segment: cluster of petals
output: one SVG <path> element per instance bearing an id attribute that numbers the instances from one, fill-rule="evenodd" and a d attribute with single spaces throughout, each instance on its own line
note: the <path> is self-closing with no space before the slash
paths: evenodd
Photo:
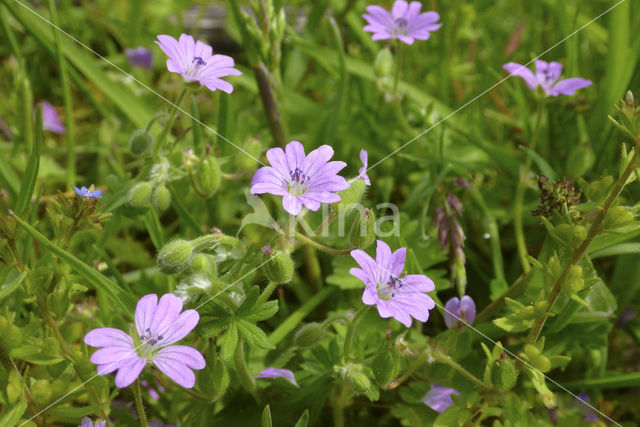
<path id="1" fill-rule="evenodd" d="M 50 131 L 57 134 L 63 134 L 67 131 L 59 116 L 57 112 L 55 107 L 47 101 L 41 101 L 42 113 L 42 121 L 43 129 Z"/>
<path id="2" fill-rule="evenodd" d="M 192 36 L 183 33 L 178 40 L 168 35 L 158 35 L 156 42 L 168 57 L 167 67 L 170 72 L 181 74 L 187 82 L 198 82 L 213 91 L 218 89 L 228 93 L 233 92 L 233 86 L 220 78 L 224 77 L 243 74 L 238 70 L 234 68 L 234 61 L 231 57 L 219 54 L 213 55 L 212 47 L 200 41 L 195 41 Z"/>
<path id="3" fill-rule="evenodd" d="M 424 275 L 407 275 L 400 277 L 404 268 L 406 253 L 406 248 L 401 248 L 392 253 L 391 249 L 385 242 L 378 240 L 375 260 L 365 252 L 359 249 L 351 251 L 351 255 L 361 268 L 350 268 L 350 274 L 361 280 L 365 285 L 362 301 L 367 305 L 376 305 L 379 315 L 383 318 L 393 317 L 407 327 L 411 325 L 411 317 L 422 322 L 427 322 L 429 315 L 429 311 L 435 307 L 435 303 L 432 298 L 424 293 L 435 290 L 434 282 Z"/>
<path id="4" fill-rule="evenodd" d="M 423 402 L 432 409 L 440 413 L 444 412 L 447 408 L 453 404 L 452 394 L 461 395 L 458 391 L 452 388 L 445 387 L 437 383 L 432 383 L 430 391 L 423 397 Z"/>
<path id="5" fill-rule="evenodd" d="M 192 388 L 195 384 L 195 376 L 192 369 L 202 369 L 206 366 L 203 356 L 193 347 L 173 344 L 187 336 L 199 321 L 199 314 L 194 310 L 186 310 L 181 313 L 183 306 L 182 300 L 173 294 L 165 294 L 160 299 L 153 293 L 139 299 L 135 313 L 135 323 L 137 336 L 133 337 L 118 329 L 110 328 L 99 328 L 91 331 L 83 338 L 86 344 L 93 347 L 102 347 L 91 356 L 91 362 L 97 365 L 97 375 L 104 375 L 117 371 L 115 382 L 117 387 L 124 388 L 133 383 L 149 362 L 178 384 L 186 388 Z"/>
<path id="6" fill-rule="evenodd" d="M 323 203 L 334 203 L 342 200 L 336 192 L 347 189 L 349 184 L 344 177 L 337 175 L 347 164 L 341 161 L 330 161 L 334 153 L 333 148 L 328 145 L 323 145 L 306 155 L 302 144 L 297 141 L 291 141 L 284 149 L 278 148 L 269 149 L 266 154 L 270 166 L 264 166 L 257 171 L 252 180 L 251 194 L 263 194 L 267 193 L 283 197 L 282 202 L 284 209 L 292 215 L 299 215 L 303 205 L 313 211 L 317 211 Z"/>
<path id="7" fill-rule="evenodd" d="M 83 186 L 80 188 L 74 186 L 74 191 L 80 196 L 84 198 L 90 199 L 94 199 L 99 197 L 103 194 L 102 190 L 94 190 L 92 185 L 90 188 Z"/>
<path id="8" fill-rule="evenodd" d="M 367 7 L 367 13 L 362 16 L 369 23 L 364 27 L 364 31 L 373 33 L 372 40 L 378 40 L 397 39 L 404 43 L 411 45 L 415 39 L 422 40 L 426 40 L 430 38 L 430 33 L 439 29 L 442 25 L 437 22 L 440 18 L 438 13 L 432 11 L 421 13 L 422 4 L 417 1 L 408 2 L 404 0 L 396 0 L 390 12 L 379 6 L 373 5 Z"/>
<path id="9" fill-rule="evenodd" d="M 153 56 L 152 51 L 141 46 L 131 49 L 125 49 L 125 54 L 129 62 L 133 66 L 147 69 L 151 69 L 153 64 Z"/>
<path id="10" fill-rule="evenodd" d="M 465 295 L 460 299 L 457 297 L 453 297 L 446 302 L 444 310 L 444 318 L 446 326 L 450 329 L 456 327 L 473 324 L 476 314 L 476 304 L 470 296 Z"/>
<path id="11" fill-rule="evenodd" d="M 535 60 L 535 73 L 523 65 L 517 63 L 511 62 L 504 64 L 503 68 L 511 75 L 521 77 L 531 90 L 535 90 L 540 86 L 547 96 L 572 95 L 579 89 L 585 88 L 591 85 L 592 81 L 581 78 L 574 78 L 560 79 L 562 72 L 562 64 L 554 61 L 548 63 L 542 60 Z"/>
<path id="12" fill-rule="evenodd" d="M 282 378 L 294 385 L 298 386 L 294 374 L 291 370 L 278 368 L 268 367 L 255 376 L 255 378 Z"/>

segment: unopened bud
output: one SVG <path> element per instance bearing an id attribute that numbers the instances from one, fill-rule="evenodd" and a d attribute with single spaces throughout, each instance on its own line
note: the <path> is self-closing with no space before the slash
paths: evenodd
<path id="1" fill-rule="evenodd" d="M 365 210 L 357 214 L 356 219 L 353 223 L 350 232 L 349 238 L 352 245 L 357 248 L 364 249 L 371 245 L 375 239 L 375 216 L 372 210 L 368 209 L 363 209 Z"/>
<path id="2" fill-rule="evenodd" d="M 152 190 L 151 185 L 147 182 L 140 182 L 133 185 L 129 191 L 128 196 L 128 201 L 131 206 L 138 207 L 148 207 L 150 204 L 150 198 Z"/>
<path id="3" fill-rule="evenodd" d="M 165 185 L 159 185 L 155 187 L 151 196 L 151 201 L 154 207 L 158 212 L 162 212 L 166 211 L 169 207 L 171 202 L 171 195 L 169 191 Z"/>
<path id="4" fill-rule="evenodd" d="M 635 107 L 635 101 L 633 93 L 629 90 L 628 90 L 625 95 L 625 102 L 627 105 L 628 106 L 632 108 Z"/>
<path id="5" fill-rule="evenodd" d="M 491 378 L 492 384 L 502 391 L 507 391 L 513 388 L 517 384 L 518 373 L 514 361 L 508 357 L 503 360 L 497 360 L 491 368 Z"/>
<path id="6" fill-rule="evenodd" d="M 185 270 L 189 267 L 192 254 L 192 248 L 191 243 L 185 240 L 174 240 L 161 248 L 157 257 L 157 262 L 162 272 L 166 274 L 174 274 L 179 273 Z"/>
<path id="7" fill-rule="evenodd" d="M 244 152 L 238 153 L 235 157 L 235 163 L 237 168 L 242 171 L 247 170 L 252 170 L 255 166 L 260 155 L 262 150 L 262 145 L 260 139 L 257 137 L 250 139 L 243 148 Z"/>
<path id="8" fill-rule="evenodd" d="M 345 214 L 351 211 L 361 200 L 365 190 L 365 184 L 363 179 L 357 179 L 350 183 L 350 187 L 337 193 L 341 197 L 340 201 L 331 205 L 332 209 L 336 212 L 341 214 Z"/>
<path id="9" fill-rule="evenodd" d="M 221 178 L 221 171 L 217 160 L 212 156 L 208 156 L 194 164 L 192 172 L 192 183 L 195 189 L 200 196 L 207 198 L 213 195 L 217 190 L 220 184 Z"/>
<path id="10" fill-rule="evenodd" d="M 202 274 L 209 275 L 215 267 L 215 264 L 211 261 L 209 256 L 202 253 L 198 253 L 193 256 L 192 261 L 192 270 L 194 274 Z"/>
<path id="11" fill-rule="evenodd" d="M 374 65 L 374 72 L 377 77 L 381 78 L 389 76 L 392 70 L 394 61 L 393 56 L 389 48 L 384 48 L 378 52 L 375 58 Z"/>
<path id="12" fill-rule="evenodd" d="M 584 285 L 584 281 L 582 276 L 583 272 L 581 267 L 576 265 L 572 265 L 569 270 L 567 277 L 567 283 L 573 293 L 576 293 L 583 289 Z"/>
<path id="13" fill-rule="evenodd" d="M 268 260 L 263 266 L 263 270 L 265 275 L 269 281 L 280 284 L 288 283 L 293 279 L 294 267 L 293 261 L 289 255 L 282 251 L 276 251 L 269 257 L 267 254 Z"/>
<path id="14" fill-rule="evenodd" d="M 371 382 L 367 375 L 363 373 L 359 372 L 351 373 L 347 378 L 352 387 L 356 390 L 362 393 L 366 393 L 371 386 Z"/>
<path id="15" fill-rule="evenodd" d="M 325 330 L 321 324 L 316 322 L 312 322 L 305 325 L 296 332 L 294 340 L 296 346 L 303 348 L 309 348 L 320 342 L 324 336 Z"/>
<path id="16" fill-rule="evenodd" d="M 42 379 L 38 379 L 30 386 L 30 390 L 34 400 L 39 406 L 43 406 L 47 403 L 51 396 L 51 388 L 48 380 Z"/>
<path id="17" fill-rule="evenodd" d="M 374 358 L 371 366 L 377 383 L 381 385 L 387 384 L 396 377 L 400 369 L 400 361 L 398 351 L 394 345 L 390 344 L 382 347 L 381 351 Z"/>
<path id="18" fill-rule="evenodd" d="M 129 141 L 129 147 L 130 151 L 134 156 L 139 157 L 143 156 L 148 151 L 151 146 L 153 142 L 152 136 L 144 130 L 137 130 L 133 132 L 133 133 Z"/>

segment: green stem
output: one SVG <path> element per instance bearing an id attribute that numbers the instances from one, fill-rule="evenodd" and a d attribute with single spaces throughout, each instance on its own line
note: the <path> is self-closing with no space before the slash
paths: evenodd
<path id="1" fill-rule="evenodd" d="M 501 307 L 504 302 L 505 298 L 511 298 L 520 294 L 526 287 L 534 272 L 534 270 L 530 270 L 530 271 L 522 275 L 501 295 L 484 308 L 475 318 L 475 323 L 478 324 L 485 320 L 487 317 Z"/>
<path id="2" fill-rule="evenodd" d="M 184 86 L 179 95 L 176 101 L 172 106 L 169 118 L 165 124 L 155 143 L 153 153 L 153 158 L 157 157 L 168 134 L 173 124 L 179 107 L 188 90 L 187 86 Z"/>
<path id="3" fill-rule="evenodd" d="M 640 138 L 636 140 L 636 147 L 633 157 L 620 177 L 616 181 L 614 186 L 590 227 L 586 237 L 579 247 L 574 250 L 571 260 L 566 266 L 552 288 L 547 299 L 547 310 L 537 320 L 528 337 L 527 342 L 532 344 L 536 342 L 547 318 L 562 289 L 564 283 L 572 266 L 577 265 L 582 259 L 596 235 L 601 231 L 601 226 L 604 219 L 609 210 L 616 200 L 624 187 L 630 175 L 635 170 L 638 158 Z"/>
<path id="4" fill-rule="evenodd" d="M 58 29 L 54 28 L 53 31 L 54 46 L 56 58 L 58 62 L 65 109 L 66 140 L 67 142 L 66 183 L 69 188 L 76 184 L 75 134 L 72 115 L 73 111 L 72 99 L 67 77 L 67 67 L 66 60 L 63 55 L 60 46 L 60 37 Z M 50 18 L 54 27 L 59 27 L 58 16 L 54 0 L 49 0 Z"/>
<path id="5" fill-rule="evenodd" d="M 336 249 L 325 246 L 306 236 L 301 233 L 296 231 L 295 233 L 295 237 L 302 242 L 312 246 L 317 249 L 327 253 L 340 255 L 344 254 L 348 254 L 353 248 L 347 249 Z"/>
<path id="6" fill-rule="evenodd" d="M 433 350 L 428 350 L 428 354 L 438 361 L 448 365 L 466 378 L 468 379 L 478 386 L 485 389 L 489 389 L 491 388 L 468 371 L 449 356 L 443 353 Z"/>
<path id="7" fill-rule="evenodd" d="M 141 387 L 138 379 L 136 379 L 134 383 L 134 393 L 136 408 L 138 414 L 141 427 L 147 427 L 148 425 L 145 411 L 142 399 Z"/>
<path id="8" fill-rule="evenodd" d="M 316 253 L 311 246 L 306 245 L 302 248 L 305 261 L 305 270 L 307 281 L 308 281 L 313 292 L 316 293 L 321 289 L 323 280 L 321 267 Z"/>
<path id="9" fill-rule="evenodd" d="M 367 305 L 362 305 L 358 310 L 349 324 L 345 338 L 343 357 L 348 359 L 352 356 L 353 348 L 355 342 L 356 330 L 358 324 L 370 308 L 371 307 Z"/>
<path id="10" fill-rule="evenodd" d="M 396 95 L 397 93 L 398 86 L 403 56 L 403 50 L 402 43 L 398 40 L 396 40 L 396 68 L 394 78 L 393 90 L 393 94 Z"/>
<path id="11" fill-rule="evenodd" d="M 278 283 L 273 281 L 269 281 L 269 282 L 263 291 L 258 298 L 255 304 L 255 306 L 257 306 L 266 302 L 269 298 L 278 285 Z"/>
<path id="12" fill-rule="evenodd" d="M 334 427 L 344 427 L 345 425 L 344 407 L 343 400 L 343 386 L 337 386 L 332 399 L 331 408 L 332 406 L 333 423 Z"/>
<path id="13" fill-rule="evenodd" d="M 525 159 L 525 164 L 520 170 L 519 179 L 517 185 L 514 203 L 514 225 L 517 249 L 524 273 L 528 273 L 531 267 L 527 258 L 528 255 L 525 241 L 522 220 L 522 210 L 524 198 L 524 194 L 527 188 L 529 171 L 531 167 L 532 158 L 529 154 Z M 538 103 L 536 120 L 530 144 L 530 150 L 534 153 L 536 146 L 541 125 L 544 106 L 544 102 L 541 99 Z"/>
<path id="14" fill-rule="evenodd" d="M 241 338 L 237 344 L 234 354 L 234 362 L 236 370 L 238 376 L 240 381 L 248 392 L 252 394 L 256 391 L 256 384 L 255 380 L 249 373 L 248 368 L 246 364 L 244 353 L 244 344 Z"/>

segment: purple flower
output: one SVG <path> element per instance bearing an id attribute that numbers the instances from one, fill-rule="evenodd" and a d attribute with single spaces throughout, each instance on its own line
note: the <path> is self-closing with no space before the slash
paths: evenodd
<path id="1" fill-rule="evenodd" d="M 125 49 L 125 54 L 127 57 L 130 64 L 135 67 L 139 67 L 148 69 L 152 68 L 153 59 L 152 55 L 152 51 L 141 46 L 134 49 Z"/>
<path id="2" fill-rule="evenodd" d="M 444 412 L 447 408 L 453 404 L 452 394 L 461 395 L 458 391 L 452 388 L 449 388 L 442 386 L 438 383 L 431 383 L 431 388 L 429 392 L 423 397 L 424 404 L 428 406 L 432 409 L 440 413 Z"/>
<path id="3" fill-rule="evenodd" d="M 475 303 L 471 297 L 464 295 L 461 300 L 457 297 L 450 298 L 445 305 L 444 319 L 447 326 L 450 329 L 456 326 L 463 326 L 466 324 L 471 325 L 475 319 L 476 313 L 476 307 Z"/>
<path id="4" fill-rule="evenodd" d="M 257 378 L 276 378 L 281 377 L 288 381 L 297 387 L 299 387 L 295 379 L 294 373 L 290 370 L 286 369 L 281 369 L 270 367 L 265 369 L 259 374 L 254 377 Z"/>
<path id="5" fill-rule="evenodd" d="M 89 418 L 87 417 L 83 417 L 81 421 L 81 424 L 77 427 L 105 427 L 106 423 L 106 421 L 98 422 L 100 423 L 94 425 L 93 421 Z"/>
<path id="6" fill-rule="evenodd" d="M 370 179 L 366 173 L 366 172 L 368 165 L 368 154 L 366 150 L 362 149 L 359 156 L 361 161 L 364 165 L 359 169 L 358 174 L 359 172 L 359 177 L 357 178 L 362 178 L 364 181 L 366 185 L 371 185 Z"/>
<path id="7" fill-rule="evenodd" d="M 352 256 L 362 268 L 351 268 L 349 273 L 365 283 L 365 288 L 362 298 L 363 303 L 367 305 L 376 305 L 380 316 L 384 318 L 393 317 L 407 327 L 411 327 L 411 316 L 422 322 L 426 322 L 429 316 L 429 310 L 433 309 L 435 305 L 434 301 L 423 292 L 433 291 L 435 287 L 431 279 L 423 275 L 407 275 L 400 279 L 405 264 L 406 248 L 401 248 L 392 253 L 389 246 L 385 242 L 378 240 L 375 260 L 365 252 L 358 249 L 351 251 Z"/>
<path id="8" fill-rule="evenodd" d="M 195 42 L 191 35 L 182 34 L 178 41 L 169 35 L 159 35 L 156 42 L 168 57 L 167 67 L 170 72 L 179 73 L 189 82 L 198 82 L 204 85 L 212 91 L 219 89 L 230 94 L 234 90 L 232 85 L 220 78 L 226 76 L 243 74 L 238 70 L 233 68 L 235 62 L 230 56 L 216 54 L 212 56 L 212 47 L 200 41 Z"/>
<path id="9" fill-rule="evenodd" d="M 560 94 L 569 95 L 573 95 L 576 90 L 590 86 L 592 82 L 582 78 L 571 78 L 559 80 L 562 72 L 562 66 L 560 63 L 553 61 L 549 63 L 541 60 L 535 60 L 536 73 L 535 74 L 523 65 L 512 62 L 504 64 L 503 68 L 512 75 L 523 78 L 528 87 L 532 90 L 536 90 L 539 85 L 548 96 L 557 96 Z"/>
<path id="10" fill-rule="evenodd" d="M 63 134 L 66 132 L 66 128 L 60 119 L 58 115 L 55 107 L 46 101 L 41 101 L 42 111 L 43 129 L 50 131 L 57 134 Z"/>
<path id="11" fill-rule="evenodd" d="M 84 186 L 80 189 L 74 186 L 74 190 L 79 196 L 90 199 L 94 199 L 99 197 L 103 194 L 102 190 L 95 190 L 94 191 L 93 186 L 88 189 Z"/>
<path id="12" fill-rule="evenodd" d="M 284 152 L 281 148 L 271 148 L 265 153 L 271 166 L 262 167 L 255 174 L 252 180 L 251 194 L 258 194 L 268 193 L 283 196 L 282 204 L 285 210 L 293 215 L 299 215 L 303 205 L 313 211 L 317 211 L 323 203 L 334 203 L 341 200 L 340 196 L 334 193 L 344 190 L 349 187 L 349 183 L 337 173 L 345 167 L 346 163 L 339 161 L 329 161 L 335 152 L 329 145 L 323 145 L 305 156 L 303 145 L 297 141 L 291 141 L 286 147 Z"/>
<path id="13" fill-rule="evenodd" d="M 574 402 L 578 409 L 584 416 L 581 422 L 597 422 L 598 418 L 597 414 L 589 404 L 590 400 L 590 396 L 583 392 L 577 395 L 574 399 Z"/>
<path id="14" fill-rule="evenodd" d="M 141 386 L 145 387 L 151 398 L 155 400 L 159 400 L 160 396 L 158 392 L 158 390 L 161 391 L 159 392 L 164 392 L 164 387 L 156 381 L 155 385 L 158 389 L 157 390 L 150 385 L 146 380 L 143 380 L 139 382 Z"/>
<path id="15" fill-rule="evenodd" d="M 99 328 L 91 331 L 83 338 L 86 344 L 93 347 L 102 347 L 91 356 L 91 362 L 97 365 L 97 375 L 105 375 L 117 370 L 115 381 L 116 386 L 122 388 L 129 386 L 139 375 L 149 361 L 174 381 L 185 388 L 192 388 L 195 383 L 195 376 L 191 369 L 202 369 L 206 366 L 203 356 L 194 348 L 181 345 L 170 345 L 185 337 L 199 321 L 199 314 L 194 310 L 187 310 L 180 314 L 183 307 L 182 300 L 173 294 L 164 294 L 159 301 L 155 294 L 149 294 L 139 300 L 135 313 L 135 324 L 138 336 L 133 338 L 121 330 L 110 328 Z"/>
<path id="16" fill-rule="evenodd" d="M 421 13 L 420 12 L 422 6 L 420 2 L 414 1 L 410 3 L 404 0 L 396 0 L 392 8 L 391 13 L 379 6 L 372 5 L 367 7 L 367 14 L 361 15 L 369 23 L 364 27 L 364 31 L 373 33 L 372 40 L 383 40 L 395 38 L 409 45 L 413 44 L 414 39 L 427 40 L 430 36 L 430 31 L 435 31 L 441 27 L 441 24 L 436 23 L 440 18 L 438 13 L 432 11 Z"/>

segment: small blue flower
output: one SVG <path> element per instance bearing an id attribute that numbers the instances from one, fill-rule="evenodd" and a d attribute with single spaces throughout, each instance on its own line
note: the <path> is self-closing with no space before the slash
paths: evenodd
<path id="1" fill-rule="evenodd" d="M 90 199 L 94 199 L 99 197 L 103 194 L 102 190 L 94 190 L 92 185 L 89 190 L 84 186 L 80 189 L 76 187 L 73 187 L 75 192 L 80 196 L 86 198 Z"/>

